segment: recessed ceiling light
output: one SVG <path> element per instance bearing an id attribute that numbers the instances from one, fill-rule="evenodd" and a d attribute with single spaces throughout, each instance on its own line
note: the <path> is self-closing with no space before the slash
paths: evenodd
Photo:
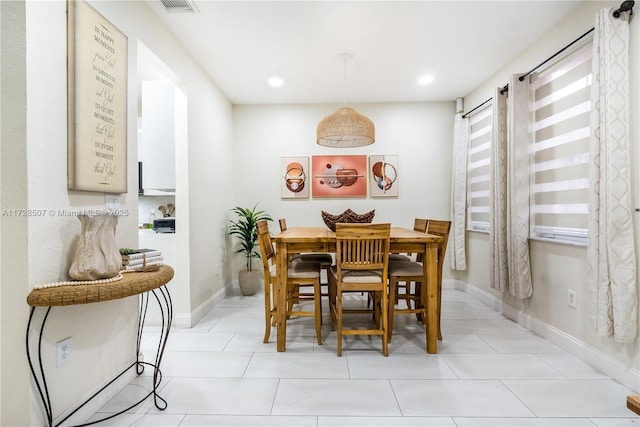
<path id="1" fill-rule="evenodd" d="M 268 84 L 273 87 L 279 87 L 283 85 L 283 81 L 282 78 L 274 76 L 275 77 L 270 77 L 268 80 Z"/>
<path id="2" fill-rule="evenodd" d="M 425 85 L 430 83 L 433 82 L 434 78 L 432 75 L 427 75 L 423 76 L 418 79 L 418 83 L 421 85 Z"/>

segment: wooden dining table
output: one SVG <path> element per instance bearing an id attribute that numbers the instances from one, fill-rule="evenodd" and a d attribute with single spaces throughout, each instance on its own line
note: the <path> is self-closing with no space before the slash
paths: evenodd
<path id="1" fill-rule="evenodd" d="M 427 310 L 426 343 L 426 349 L 428 353 L 437 353 L 438 324 L 439 320 L 438 309 L 438 272 L 437 265 L 438 249 L 443 240 L 441 236 L 433 235 L 422 232 L 400 227 L 392 227 L 390 234 L 390 252 L 395 253 L 424 253 L 423 264 L 423 282 L 427 286 L 421 286 L 421 299 Z M 289 255 L 293 253 L 304 253 L 323 252 L 336 253 L 336 233 L 325 227 L 291 227 L 272 237 L 276 245 L 277 284 L 275 292 L 276 298 L 276 307 L 285 307 L 287 295 L 286 289 Z M 281 352 L 286 350 L 286 319 L 285 310 L 277 310 L 276 316 L 277 324 L 277 350 Z"/>

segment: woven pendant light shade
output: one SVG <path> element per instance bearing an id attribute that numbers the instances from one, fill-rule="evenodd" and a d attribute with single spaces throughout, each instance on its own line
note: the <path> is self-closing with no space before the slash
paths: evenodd
<path id="1" fill-rule="evenodd" d="M 375 127 L 372 121 L 352 108 L 348 107 L 341 107 L 323 119 L 317 126 L 317 144 L 319 145 L 337 148 L 342 148 L 357 147 L 369 145 L 375 143 Z"/>

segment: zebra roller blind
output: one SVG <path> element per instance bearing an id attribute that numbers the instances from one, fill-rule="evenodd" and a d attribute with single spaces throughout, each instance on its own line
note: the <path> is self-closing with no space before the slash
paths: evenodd
<path id="1" fill-rule="evenodd" d="M 592 41 L 586 44 L 545 69 L 531 76 L 534 140 L 532 150 L 531 196 L 531 235 L 540 238 L 572 241 L 586 244 L 587 234 L 590 119 L 591 102 L 590 97 L 592 79 L 591 72 L 591 57 Z"/>
<path id="2" fill-rule="evenodd" d="M 488 103 L 472 115 L 469 119 L 470 134 L 468 152 L 467 190 L 468 194 L 468 229 L 485 231 L 489 231 L 490 181 L 491 141 L 493 120 L 492 101 Z"/>

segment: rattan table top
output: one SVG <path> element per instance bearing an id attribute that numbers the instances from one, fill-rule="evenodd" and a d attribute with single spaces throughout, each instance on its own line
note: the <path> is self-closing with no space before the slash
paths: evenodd
<path id="1" fill-rule="evenodd" d="M 158 271 L 127 273 L 123 275 L 123 279 L 115 282 L 83 285 L 70 285 L 38 289 L 34 289 L 27 297 L 27 302 L 31 307 L 42 306 L 63 306 L 84 304 L 114 300 L 140 294 L 160 287 L 169 282 L 174 277 L 174 271 L 169 265 L 161 265 Z"/>

